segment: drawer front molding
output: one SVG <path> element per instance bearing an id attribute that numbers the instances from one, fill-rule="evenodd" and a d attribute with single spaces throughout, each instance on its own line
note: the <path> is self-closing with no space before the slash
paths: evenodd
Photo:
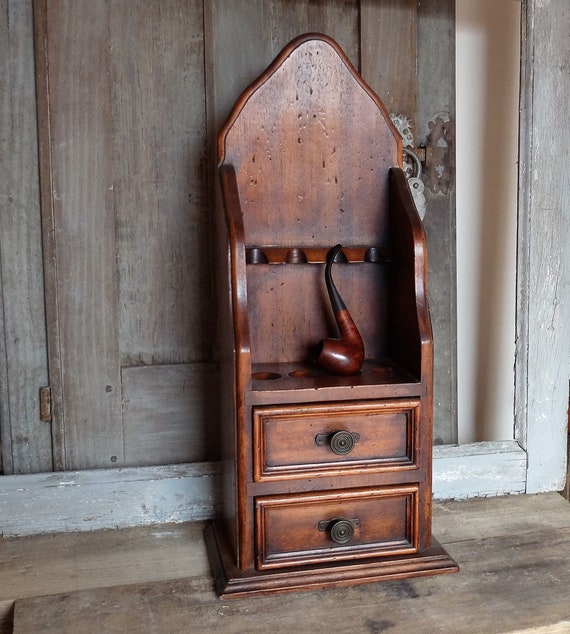
<path id="1" fill-rule="evenodd" d="M 343 474 L 363 470 L 378 472 L 417 468 L 416 451 L 420 403 L 418 399 L 338 403 L 334 405 L 308 404 L 304 405 L 256 407 L 253 411 L 254 457 L 254 480 L 258 482 L 297 477 Z"/>
<path id="2" fill-rule="evenodd" d="M 417 526 L 418 522 L 417 485 L 368 488 L 357 490 L 259 497 L 255 502 L 256 515 L 257 565 L 258 569 L 380 556 L 411 554 L 417 552 L 418 546 Z"/>

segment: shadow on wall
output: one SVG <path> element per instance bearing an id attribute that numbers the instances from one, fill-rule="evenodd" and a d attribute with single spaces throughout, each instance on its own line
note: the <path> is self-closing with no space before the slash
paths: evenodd
<path id="1" fill-rule="evenodd" d="M 520 3 L 506 0 L 457 0 L 457 241 L 458 295 L 458 400 L 459 442 L 468 442 L 513 439 L 516 253 L 518 110 L 520 55 Z"/>

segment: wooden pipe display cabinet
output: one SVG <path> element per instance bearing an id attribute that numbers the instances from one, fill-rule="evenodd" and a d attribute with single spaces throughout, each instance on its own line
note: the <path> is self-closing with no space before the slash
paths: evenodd
<path id="1" fill-rule="evenodd" d="M 218 152 L 223 208 L 218 228 L 221 274 L 219 279 L 224 516 L 206 527 L 206 543 L 218 594 L 225 597 L 318 588 L 456 571 L 457 565 L 431 535 L 431 480 L 433 345 L 426 293 L 426 238 L 403 172 L 401 139 L 380 100 L 364 82 L 335 42 L 322 34 L 307 34 L 291 42 L 259 79 L 242 94 L 218 138 Z M 340 242 L 343 256 L 333 265 L 336 285 L 364 343 L 365 361 L 357 374 L 337 375 L 320 368 L 313 358 L 320 339 L 337 336 L 337 327 L 323 278 L 327 253 Z"/>

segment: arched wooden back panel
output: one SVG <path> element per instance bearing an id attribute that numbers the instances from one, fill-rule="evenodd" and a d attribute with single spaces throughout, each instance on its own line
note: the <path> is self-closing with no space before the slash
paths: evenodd
<path id="1" fill-rule="evenodd" d="M 387 228 L 388 168 L 401 165 L 401 139 L 382 103 L 360 77 L 346 56 L 333 40 L 321 34 L 306 34 L 291 42 L 262 76 L 243 93 L 219 135 L 218 156 L 220 164 L 231 164 L 235 168 L 243 213 L 246 244 L 281 246 L 324 245 L 338 243 L 367 244 L 384 240 Z"/>

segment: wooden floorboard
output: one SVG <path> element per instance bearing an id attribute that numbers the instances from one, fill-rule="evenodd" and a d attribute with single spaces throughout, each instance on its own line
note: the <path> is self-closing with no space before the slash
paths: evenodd
<path id="1" fill-rule="evenodd" d="M 312 632 L 418 634 L 440 633 L 499 634 L 515 632 L 553 633 L 570 632 L 570 603 L 567 599 L 570 582 L 570 504 L 556 493 L 531 496 L 512 496 L 435 504 L 434 532 L 461 567 L 460 573 L 320 591 L 222 601 L 216 597 L 204 550 L 200 525 L 185 525 L 1 540 L 0 607 L 15 599 L 14 633 L 90 633 L 123 632 L 170 634 L 193 632 L 253 633 Z"/>
<path id="2" fill-rule="evenodd" d="M 105 531 L 51 534 L 31 537 L 11 538 L 0 540 L 0 600 L 11 600 L 97 588 L 176 579 L 197 576 L 209 576 L 209 569 L 202 534 L 204 525 L 200 523 L 176 524 Z"/>

